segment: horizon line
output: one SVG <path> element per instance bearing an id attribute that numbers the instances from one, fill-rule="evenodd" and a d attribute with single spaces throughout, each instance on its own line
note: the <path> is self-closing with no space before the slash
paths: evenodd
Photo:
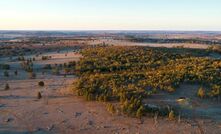
<path id="1" fill-rule="evenodd" d="M 174 30 L 169 30 L 161 29 L 163 30 L 157 29 L 69 29 L 71 30 L 63 29 L 0 29 L 0 31 L 36 31 L 40 32 L 55 31 L 62 31 L 60 32 L 65 31 L 73 32 L 80 31 L 136 31 L 140 32 L 138 31 L 146 32 L 151 31 L 156 32 L 154 31 L 159 32 L 221 32 L 221 30 L 184 30 L 180 29 Z"/>

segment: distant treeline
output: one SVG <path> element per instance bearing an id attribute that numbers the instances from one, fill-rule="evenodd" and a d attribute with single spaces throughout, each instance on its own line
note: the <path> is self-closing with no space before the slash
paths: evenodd
<path id="1" fill-rule="evenodd" d="M 221 45 L 221 41 L 219 40 L 211 40 L 195 39 L 165 39 L 161 38 L 163 39 L 159 38 L 142 38 L 130 37 L 129 40 L 135 42 L 140 42 L 155 43 L 184 43 L 199 44 L 215 45 Z"/>

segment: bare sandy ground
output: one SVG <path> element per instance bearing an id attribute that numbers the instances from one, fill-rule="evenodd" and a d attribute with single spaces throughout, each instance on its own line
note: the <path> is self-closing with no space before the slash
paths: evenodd
<path id="1" fill-rule="evenodd" d="M 51 134 L 49 133 L 66 134 L 64 133 L 71 134 L 77 133 L 86 134 L 90 133 L 97 134 L 104 134 L 102 133 L 111 134 L 115 133 L 122 134 L 163 134 L 199 134 L 203 133 L 214 134 L 219 134 L 221 130 L 221 124 L 214 122 L 211 120 L 181 120 L 180 124 L 176 121 L 169 121 L 165 119 L 158 118 L 156 123 L 153 117 L 147 117 L 142 120 L 145 121 L 141 124 L 140 120 L 120 115 L 112 115 L 107 112 L 104 103 L 94 102 L 87 102 L 82 98 L 77 96 L 71 92 L 69 86 L 73 81 L 73 77 L 68 78 L 58 77 L 57 76 L 50 79 L 45 79 L 46 87 L 39 87 L 36 83 L 39 79 L 31 80 L 22 80 L 10 81 L 11 89 L 8 91 L 0 91 L 1 94 L 0 99 L 0 110 L 1 114 L 0 119 L 0 134 L 9 133 L 9 134 L 22 133 L 20 134 L 30 133 Z M 43 98 L 39 100 L 37 98 L 37 92 L 42 91 Z"/>

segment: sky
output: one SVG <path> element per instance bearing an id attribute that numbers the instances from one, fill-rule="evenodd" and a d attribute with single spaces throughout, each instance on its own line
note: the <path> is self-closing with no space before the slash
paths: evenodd
<path id="1" fill-rule="evenodd" d="M 179 30 L 194 31 L 198 30 L 203 31 L 221 31 L 221 0 L 0 0 L 0 30 Z"/>

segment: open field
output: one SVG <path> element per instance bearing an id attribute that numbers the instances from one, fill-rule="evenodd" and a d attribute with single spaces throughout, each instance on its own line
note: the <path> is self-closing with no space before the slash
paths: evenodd
<path id="1" fill-rule="evenodd" d="M 41 34 L 42 37 L 30 34 L 23 33 L 10 35 L 10 39 L 2 39 L 0 53 L 0 130 L 0 134 L 8 133 L 11 134 L 45 134 L 76 133 L 85 134 L 90 133 L 101 134 L 105 133 L 110 134 L 116 133 L 123 134 L 159 134 L 163 133 L 168 134 L 174 133 L 193 134 L 219 134 L 221 130 L 221 117 L 220 88 L 214 88 L 214 86 L 220 86 L 220 61 L 221 55 L 217 51 L 209 50 L 210 44 L 180 43 L 154 43 L 136 42 L 120 38 L 123 34 L 102 34 L 100 33 L 82 34 L 83 36 L 61 35 L 59 32 L 54 35 Z M 136 100 L 141 93 L 142 100 L 137 104 L 151 108 L 156 108 L 154 112 L 147 111 L 140 116 L 132 111 L 121 111 L 121 106 L 124 106 L 124 100 L 129 105 L 131 100 L 129 91 L 133 91 L 132 95 Z M 159 108 L 168 106 L 177 112 L 175 119 L 169 120 L 167 112 L 166 115 L 160 115 Z M 220 40 L 220 35 L 198 34 L 194 36 L 210 40 Z M 197 96 L 198 89 L 202 87 L 205 90 L 207 98 L 202 99 Z M 193 36 L 188 34 L 176 34 L 176 38 L 191 38 Z M 164 34 L 153 34 L 148 37 L 155 38 L 162 38 Z M 119 97 L 122 94 L 117 91 L 123 91 L 127 99 L 120 100 Z M 114 105 L 116 111 L 111 113 L 110 104 Z M 174 38 L 174 35 L 169 34 L 166 38 Z M 44 82 L 43 86 L 39 85 L 40 81 Z M 147 77 L 151 75 L 153 79 Z M 90 94 L 85 94 L 88 90 Z M 177 85 L 173 86 L 175 81 Z M 39 93 L 42 95 L 39 99 Z M 107 100 L 104 99 L 107 94 Z M 179 99 L 185 100 L 179 102 Z M 99 91 L 99 93 L 93 91 Z"/>

